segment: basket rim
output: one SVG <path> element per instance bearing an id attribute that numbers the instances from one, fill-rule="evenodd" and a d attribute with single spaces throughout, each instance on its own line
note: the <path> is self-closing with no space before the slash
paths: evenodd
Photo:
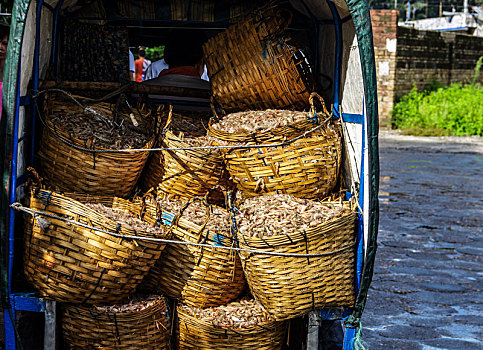
<path id="1" fill-rule="evenodd" d="M 242 328 L 238 328 L 234 329 L 229 327 L 224 327 L 216 326 L 209 322 L 195 317 L 188 314 L 186 311 L 182 310 L 183 304 L 178 304 L 177 311 L 180 321 L 191 323 L 192 325 L 205 327 L 212 330 L 214 334 L 215 333 L 222 333 L 224 336 L 228 332 L 233 335 L 237 336 L 241 336 L 245 334 L 251 334 L 261 332 L 259 331 L 275 330 L 280 327 L 285 327 L 286 322 L 283 319 L 282 321 L 270 320 L 266 322 L 252 327 Z"/>
<path id="2" fill-rule="evenodd" d="M 106 318 L 108 314 L 116 314 L 116 316 L 131 315 L 147 313 L 151 313 L 153 309 L 157 307 L 161 304 L 166 302 L 164 297 L 159 295 L 155 297 L 157 298 L 152 300 L 152 304 L 146 307 L 142 310 L 133 311 L 131 310 L 126 310 L 118 312 L 111 312 L 104 310 L 99 310 L 104 306 L 94 305 L 86 305 L 68 304 L 66 308 L 70 309 L 74 309 L 80 313 L 84 312 L 87 314 L 92 315 L 92 312 L 98 311 L 100 313 L 94 315 L 96 316 L 92 318 L 97 318 L 101 316 L 106 316 Z M 106 305 L 109 306 L 114 306 L 112 305 Z"/>
<path id="3" fill-rule="evenodd" d="M 132 236 L 134 235 L 142 237 L 149 237 L 156 238 L 169 237 L 169 233 L 163 228 L 163 233 L 149 233 L 142 230 L 137 230 L 124 223 L 119 223 L 98 212 L 77 200 L 64 194 L 36 187 L 32 187 L 30 191 L 30 200 L 29 207 L 31 207 L 32 200 L 38 201 L 45 204 L 46 199 L 49 205 L 61 206 L 62 202 L 70 202 L 68 206 L 63 206 L 65 210 L 72 212 L 71 206 L 73 204 L 79 207 L 84 213 L 83 217 L 101 216 L 104 221 L 102 224 L 98 222 L 92 225 L 92 227 L 101 226 L 116 233 L 124 236 Z M 57 198 L 61 203 L 57 204 L 51 202 L 53 198 Z M 114 200 L 122 200 L 130 202 L 120 197 L 114 197 Z M 42 211 L 49 213 L 48 207 Z M 105 200 L 106 196 L 99 196 L 101 198 Z M 38 195 L 43 192 L 43 196 Z M 92 198 L 97 197 L 91 195 Z M 95 231 L 97 230 L 91 229 L 89 229 Z M 110 235 L 114 239 L 115 237 Z M 125 239 L 131 239 L 127 237 Z"/>
<path id="4" fill-rule="evenodd" d="M 72 135 L 68 133 L 60 127 L 55 125 L 52 121 L 50 115 L 48 115 L 44 118 L 46 126 L 46 131 L 53 134 L 58 136 L 64 144 L 70 147 L 68 142 L 72 143 L 76 146 L 82 147 L 86 147 L 86 145 L 83 141 Z M 137 149 L 147 149 L 152 148 L 156 138 L 154 134 L 149 137 L 149 139 L 144 146 Z M 111 148 L 95 147 L 95 146 L 89 149 L 96 150 L 111 150 Z M 129 153 L 127 152 L 122 152 L 122 150 L 118 153 Z M 84 152 L 82 149 L 78 151 Z M 131 147 L 126 149 L 132 149 Z M 143 152 L 140 152 L 141 155 Z"/>
<path id="5" fill-rule="evenodd" d="M 262 238 L 247 236 L 240 232 L 237 232 L 243 237 L 239 240 L 240 246 L 251 246 L 253 245 L 261 249 L 272 249 L 275 247 L 282 247 L 288 244 L 296 243 L 302 241 L 306 238 L 309 239 L 323 234 L 329 230 L 336 229 L 342 227 L 346 227 L 346 225 L 357 218 L 357 213 L 354 208 L 350 211 L 344 213 L 308 229 L 306 229 L 304 235 L 299 231 L 293 231 L 287 234 L 280 234 L 272 236 L 262 237 Z M 292 237 L 297 236 L 299 237 Z"/>
<path id="6" fill-rule="evenodd" d="M 264 142 L 272 140 L 279 140 L 290 135 L 291 137 L 308 131 L 314 127 L 314 122 L 307 120 L 301 120 L 290 124 L 278 126 L 268 130 L 253 133 L 248 131 L 246 132 L 227 132 L 213 127 L 214 123 L 209 123 L 208 128 L 208 134 L 223 141 L 232 142 L 237 142 L 258 143 L 258 141 Z M 310 114 L 310 112 L 299 112 L 302 113 Z"/>

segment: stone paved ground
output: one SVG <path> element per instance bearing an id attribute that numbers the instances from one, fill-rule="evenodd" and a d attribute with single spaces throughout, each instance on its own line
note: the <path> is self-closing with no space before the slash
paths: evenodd
<path id="1" fill-rule="evenodd" d="M 466 138 L 435 138 L 403 136 L 390 132 L 382 132 L 380 136 L 380 162 L 381 166 L 379 251 L 377 255 L 375 273 L 363 319 L 363 337 L 370 349 L 425 349 L 483 349 L 483 197 L 483 139 L 474 137 Z"/>

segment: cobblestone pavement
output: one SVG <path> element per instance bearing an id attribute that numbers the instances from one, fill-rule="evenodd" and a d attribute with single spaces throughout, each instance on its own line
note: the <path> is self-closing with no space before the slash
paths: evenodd
<path id="1" fill-rule="evenodd" d="M 363 318 L 363 338 L 369 349 L 424 349 L 483 349 L 483 263 L 483 140 L 477 137 L 459 138 L 435 138 L 402 136 L 392 132 L 382 132 L 380 136 L 380 220 L 379 243 L 375 272 Z"/>

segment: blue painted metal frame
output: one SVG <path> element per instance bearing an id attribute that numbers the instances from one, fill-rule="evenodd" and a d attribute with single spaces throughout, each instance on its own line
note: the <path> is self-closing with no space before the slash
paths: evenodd
<path id="1" fill-rule="evenodd" d="M 10 310 L 4 310 L 4 326 L 5 346 L 6 350 L 16 350 L 15 321 L 15 304 L 13 299 L 12 290 L 13 265 L 14 261 L 14 246 L 15 211 L 11 208 L 9 214 L 8 255 L 8 289 L 10 305 Z M 19 128 L 20 87 L 21 58 L 20 58 L 17 79 L 17 90 L 15 116 L 14 127 L 12 157 L 11 175 L 9 203 L 11 204 L 16 201 L 17 177 L 18 147 L 19 140 L 18 136 Z"/>
<path id="2" fill-rule="evenodd" d="M 342 113 L 342 119 L 344 122 L 351 123 L 362 124 L 363 122 L 363 115 L 361 114 L 356 114 Z"/>
<path id="3" fill-rule="evenodd" d="M 342 60 L 342 21 L 335 5 L 332 1 L 326 0 L 331 12 L 334 21 L 336 41 L 336 55 L 334 77 L 334 91 L 333 112 L 334 116 L 338 118 L 342 117 L 345 122 L 359 123 L 362 124 L 362 147 L 359 198 L 359 202 L 360 208 L 363 208 L 364 196 L 364 159 L 365 137 L 365 121 L 364 119 L 365 111 L 363 115 L 349 114 L 341 114 L 340 109 L 340 88 Z M 360 286 L 364 254 L 363 239 L 363 234 L 364 230 L 362 213 L 359 213 L 357 240 L 356 266 L 355 277 L 355 295 L 357 295 Z M 321 310 L 320 316 L 325 319 L 341 319 L 349 316 L 350 312 L 349 308 L 344 309 L 326 310 Z M 343 350 L 352 350 L 357 329 L 345 328 L 344 341 Z M 349 19 L 345 18 L 344 22 Z"/>
<path id="4" fill-rule="evenodd" d="M 364 230 L 363 213 L 359 211 L 358 220 L 357 252 L 356 267 L 356 285 L 355 294 L 357 295 L 359 291 L 362 273 L 364 252 Z M 364 165 L 365 159 L 365 131 L 365 120 L 363 120 L 362 127 L 362 140 L 361 163 L 360 181 L 359 196 L 359 206 L 363 212 L 364 205 L 365 185 L 364 176 L 365 169 Z"/>
<path id="5" fill-rule="evenodd" d="M 360 288 L 364 257 L 364 227 L 363 212 L 359 212 L 358 217 L 358 228 L 356 245 L 357 249 L 356 254 L 356 265 L 355 288 L 355 293 L 356 297 Z M 362 119 L 362 140 L 361 165 L 359 195 L 358 199 L 360 208 L 364 211 L 364 201 L 365 185 L 364 180 L 365 142 L 365 105 L 364 103 Z M 357 328 L 349 328 L 345 327 L 344 342 L 343 350 L 353 350 L 355 337 L 357 332 Z"/>
<path id="6" fill-rule="evenodd" d="M 17 293 L 12 295 L 12 303 L 15 310 L 34 312 L 44 312 L 46 308 L 46 304 L 44 300 L 37 297 L 33 294 L 29 293 Z"/>
<path id="7" fill-rule="evenodd" d="M 10 208 L 9 224 L 8 269 L 8 289 L 10 305 L 10 310 L 4 310 L 4 324 L 5 350 L 16 350 L 15 316 L 15 311 L 45 312 L 45 302 L 32 294 L 12 293 L 12 284 L 14 256 L 15 214 L 14 210 Z M 36 110 L 32 109 L 32 132 L 24 134 L 19 139 L 19 112 L 20 106 L 29 105 L 33 103 L 33 99 L 28 96 L 20 96 L 21 59 L 20 58 L 17 79 L 17 91 L 15 111 L 14 131 L 12 157 L 12 173 L 11 178 L 9 204 L 16 202 L 16 191 L 21 177 L 17 177 L 18 165 L 18 144 L 29 136 L 31 137 L 31 141 L 30 164 L 33 164 L 35 147 Z M 45 4 L 43 0 L 37 0 L 36 16 L 36 30 L 33 69 L 33 81 L 34 99 L 39 87 L 40 47 L 40 21 L 42 8 Z M 49 6 L 48 8 L 52 11 L 53 9 Z"/>
<path id="8" fill-rule="evenodd" d="M 333 113 L 336 118 L 340 118 L 340 86 L 342 55 L 342 22 L 339 14 L 334 3 L 329 0 L 326 1 L 331 11 L 334 21 L 336 41 L 336 50 L 334 78 L 334 94 L 333 109 Z"/>

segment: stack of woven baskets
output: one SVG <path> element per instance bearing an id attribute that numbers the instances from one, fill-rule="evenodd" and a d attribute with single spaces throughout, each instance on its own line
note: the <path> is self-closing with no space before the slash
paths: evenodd
<path id="1" fill-rule="evenodd" d="M 63 326 L 67 348 L 99 348 L 134 349 L 140 341 L 146 349 L 168 348 L 171 342 L 169 330 L 170 322 L 164 296 L 147 297 L 136 292 L 139 285 L 159 258 L 166 245 L 164 241 L 172 236 L 167 229 L 140 220 L 141 207 L 123 198 L 131 194 L 145 165 L 150 148 L 154 145 L 154 136 L 149 124 L 150 112 L 133 112 L 123 96 L 116 103 L 90 102 L 84 98 L 57 90 L 46 93 L 44 100 L 44 115 L 41 120 L 44 126 L 37 163 L 44 181 L 32 170 L 35 180 L 31 187 L 25 224 L 24 272 L 26 277 L 44 298 L 62 302 L 64 306 Z"/>
<path id="2" fill-rule="evenodd" d="M 26 217 L 24 267 L 25 275 L 44 298 L 65 303 L 64 329 L 68 346 L 81 347 L 92 342 L 111 348 L 132 349 L 132 340 L 125 341 L 126 336 L 112 337 L 121 325 L 131 325 L 119 332 L 142 338 L 149 338 L 152 346 L 145 348 L 156 349 L 169 343 L 167 310 L 163 299 L 148 303 L 141 308 L 123 308 L 121 312 L 102 313 L 96 309 L 102 306 L 124 304 L 131 298 L 144 277 L 159 258 L 166 244 L 155 240 L 169 238 L 165 229 L 149 225 L 136 218 L 142 209 L 127 200 L 115 197 L 98 197 L 76 193 L 63 194 L 35 187 L 31 191 L 28 205 L 31 215 Z M 116 321 L 116 326 L 112 321 L 112 316 Z M 140 239 L 132 239 L 133 235 Z"/>
<path id="3" fill-rule="evenodd" d="M 285 34 L 292 17 L 290 13 L 270 3 L 207 42 L 204 50 L 214 97 L 230 114 L 214 118 L 207 120 L 179 112 L 171 106 L 135 113 L 122 98 L 116 104 L 96 103 L 87 108 L 78 96 L 50 94 L 45 99 L 44 129 L 39 155 L 39 167 L 45 182 L 31 187 L 25 229 L 25 275 L 43 297 L 64 303 L 63 329 L 67 345 L 72 348 L 169 349 L 176 343 L 179 349 L 281 349 L 287 332 L 289 320 L 319 308 L 353 306 L 356 215 L 352 203 L 339 196 L 341 187 L 342 137 L 339 121 L 334 119 L 317 93 L 309 94 L 311 78 L 296 57 L 297 49 Z M 168 309 L 169 299 L 176 302 Z"/>

